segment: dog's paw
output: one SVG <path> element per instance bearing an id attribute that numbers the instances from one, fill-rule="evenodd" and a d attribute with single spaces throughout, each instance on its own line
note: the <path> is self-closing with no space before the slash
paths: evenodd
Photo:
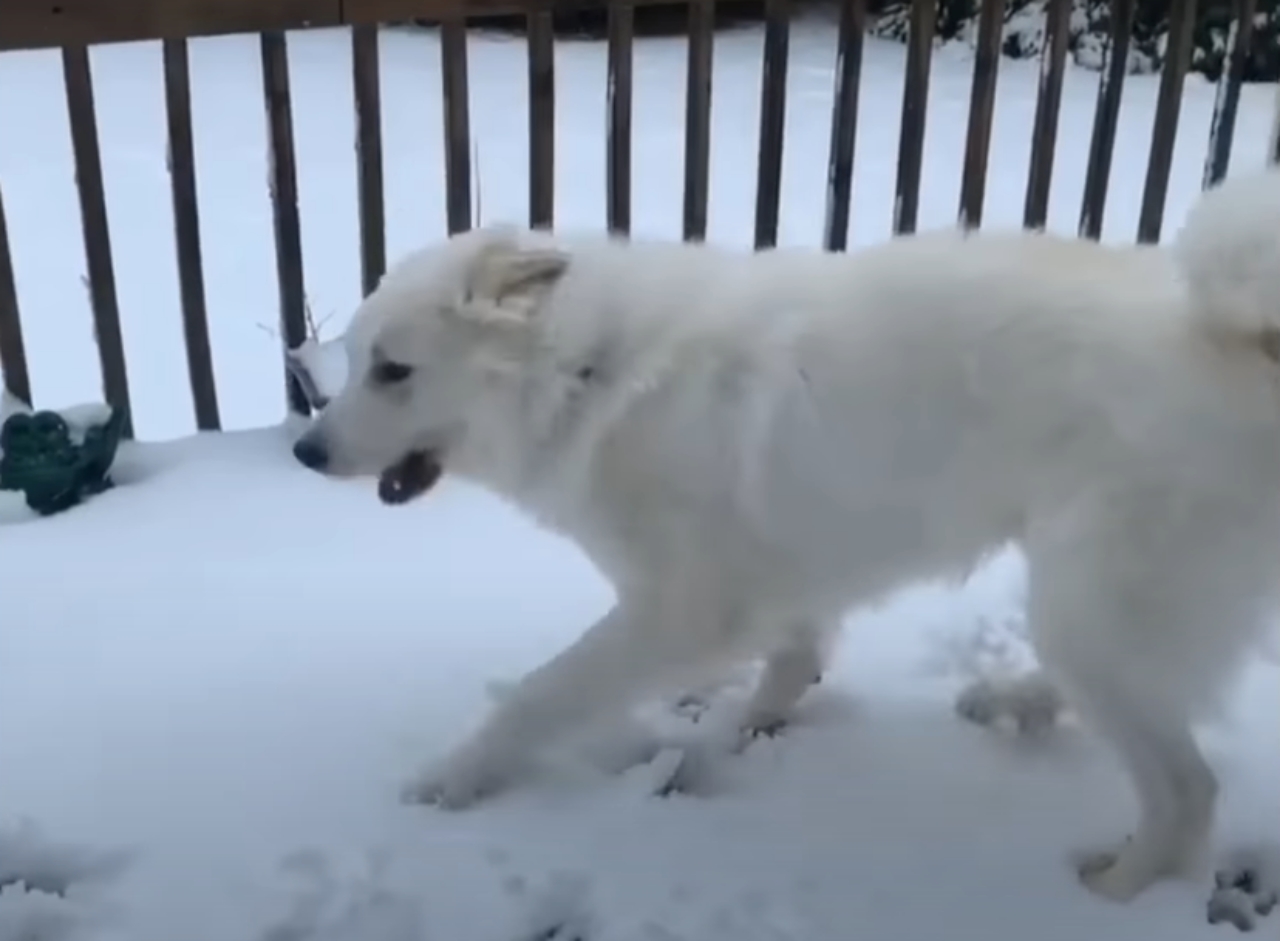
<path id="1" fill-rule="evenodd" d="M 748 715 L 743 722 L 740 729 L 743 739 L 748 741 L 760 738 L 774 738 L 782 734 L 790 725 L 790 718 L 783 714 L 771 712 L 761 712 Z"/>
<path id="2" fill-rule="evenodd" d="M 1116 848 L 1076 853 L 1073 858 L 1081 883 L 1096 895 L 1120 903 L 1128 902 L 1163 880 L 1198 880 L 1203 873 L 1200 861 L 1203 857 L 1202 851 L 1188 846 L 1176 853 L 1160 852 L 1149 845 L 1143 845 L 1130 835 Z"/>
<path id="3" fill-rule="evenodd" d="M 1210 924 L 1229 924 L 1241 931 L 1252 931 L 1260 919 L 1266 917 L 1280 904 L 1280 848 L 1251 848 L 1234 853 L 1215 873 L 1215 886 L 1206 905 L 1206 917 Z"/>
<path id="4" fill-rule="evenodd" d="M 1087 854 L 1077 860 L 1077 873 L 1082 884 L 1094 894 L 1115 902 L 1124 903 L 1133 899 L 1151 883 L 1150 879 L 1137 878 L 1129 869 L 1121 864 L 1121 851 L 1100 851 Z"/>
<path id="5" fill-rule="evenodd" d="M 731 741 L 729 750 L 733 754 L 741 754 L 758 741 L 776 739 L 782 736 L 792 727 L 794 717 L 788 713 L 769 710 L 751 710 L 738 722 L 736 738 Z"/>
<path id="6" fill-rule="evenodd" d="M 1131 836 L 1115 848 L 1075 853 L 1073 860 L 1081 883 L 1094 894 L 1117 903 L 1128 903 L 1165 876 L 1174 874 L 1174 866 L 1157 867 L 1139 851 Z"/>
<path id="7" fill-rule="evenodd" d="M 466 747 L 406 782 L 401 789 L 401 799 L 403 803 L 432 805 L 449 810 L 463 810 L 495 795 L 510 785 L 515 775 L 515 764 L 505 754 L 472 746 Z"/>
<path id="8" fill-rule="evenodd" d="M 714 766 L 710 750 L 704 745 L 692 745 L 684 748 L 668 748 L 659 752 L 646 770 L 649 778 L 648 790 L 654 796 L 664 798 L 679 796 L 695 797 L 706 794 L 714 784 Z"/>
<path id="9" fill-rule="evenodd" d="M 464 810 L 492 795 L 500 788 L 481 779 L 448 771 L 433 771 L 425 772 L 406 781 L 399 792 L 402 803 L 434 806 L 446 810 Z"/>
<path id="10" fill-rule="evenodd" d="M 1010 680 L 980 679 L 966 687 L 957 698 L 955 705 L 956 712 L 967 721 L 985 727 L 994 727 L 1004 719 L 1012 722 L 1021 736 L 1040 736 L 1054 728 L 1064 710 L 1064 703 L 1056 688 L 1042 675 L 1034 674 L 1023 678 Z"/>

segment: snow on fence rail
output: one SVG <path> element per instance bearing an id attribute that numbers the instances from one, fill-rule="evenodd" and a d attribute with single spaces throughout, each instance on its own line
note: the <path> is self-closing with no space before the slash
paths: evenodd
<path id="1" fill-rule="evenodd" d="M 309 27 L 350 27 L 353 58 L 353 93 L 357 116 L 359 216 L 363 291 L 371 291 L 386 266 L 377 24 L 418 19 L 440 24 L 445 132 L 447 229 L 452 233 L 471 227 L 471 170 L 466 19 L 510 12 L 528 17 L 530 225 L 552 225 L 554 149 L 554 12 L 565 8 L 608 5 L 608 66 L 607 227 L 624 234 L 630 227 L 633 14 L 636 4 L 688 5 L 688 60 L 683 217 L 684 239 L 703 239 L 707 222 L 714 0 L 4 0 L 0 5 L 0 51 L 60 46 L 76 170 L 90 293 L 106 399 L 129 412 L 129 392 L 106 215 L 88 46 L 105 41 L 162 40 L 176 246 L 187 357 L 197 428 L 217 431 L 220 421 L 205 307 L 193 148 L 187 38 L 228 33 L 259 33 L 271 159 L 271 188 L 283 341 L 294 347 L 307 337 L 286 31 Z M 838 0 L 841 6 L 824 243 L 831 250 L 846 249 L 863 41 L 869 0 Z M 778 228 L 789 29 L 788 0 L 765 0 L 764 50 L 754 242 L 758 249 L 774 245 Z M 1195 0 L 1172 0 L 1168 55 L 1161 78 L 1137 238 L 1148 243 L 1159 238 L 1195 17 Z M 906 233 L 916 228 L 930 67 L 937 13 L 934 0 L 912 0 L 898 161 L 894 229 Z M 1100 79 L 1079 228 L 1085 237 L 1100 237 L 1136 0 L 1113 0 L 1108 65 Z M 1006 0 L 982 0 L 958 218 L 968 227 L 981 224 L 996 79 Z M 1048 0 L 1044 49 L 1023 222 L 1033 229 L 1045 225 L 1067 48 L 1071 0 Z M 1229 62 L 1220 84 L 1205 172 L 1206 185 L 1225 175 L 1256 0 L 1237 0 Z M 30 402 L 30 389 L 3 206 L 0 192 L 0 366 L 9 392 Z M 302 391 L 286 373 L 291 407 L 304 413 L 309 409 Z"/>

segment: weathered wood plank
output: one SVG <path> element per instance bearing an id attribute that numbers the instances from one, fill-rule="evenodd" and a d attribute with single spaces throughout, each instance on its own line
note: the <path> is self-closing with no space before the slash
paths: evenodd
<path id="1" fill-rule="evenodd" d="M 1061 100 L 1069 38 L 1072 0 L 1049 0 L 1046 16 L 1046 38 L 1041 60 L 1041 68 L 1036 110 L 1032 130 L 1032 145 L 1024 210 L 1023 225 L 1029 229 L 1042 229 L 1046 226 L 1059 119 Z"/>
<path id="2" fill-rule="evenodd" d="M 1235 0 L 1235 13 L 1228 37 L 1227 67 L 1217 84 L 1215 106 L 1211 122 L 1210 139 L 1202 180 L 1202 188 L 1208 188 L 1225 177 L 1229 164 L 1244 73 L 1252 46 L 1256 0 Z"/>
<path id="3" fill-rule="evenodd" d="M 710 116 L 711 108 L 714 35 L 715 0 L 691 0 L 689 8 L 689 27 L 685 135 L 683 214 L 683 238 L 687 241 L 702 241 L 706 238 L 709 194 Z"/>
<path id="4" fill-rule="evenodd" d="M 332 26 L 341 22 L 342 0 L 4 0 L 0 5 L 0 50 L 168 38 L 296 28 L 303 25 Z"/>
<path id="5" fill-rule="evenodd" d="M 554 149 L 555 103 L 554 42 L 551 10 L 540 7 L 528 12 L 529 163 L 529 223 L 532 228 L 551 227 L 554 215 Z"/>
<path id="6" fill-rule="evenodd" d="M 988 167 L 990 140 L 1003 32 L 1005 0 L 981 0 L 977 44 L 974 66 L 959 212 L 960 224 L 967 228 L 981 227 Z"/>
<path id="7" fill-rule="evenodd" d="M 935 0 L 912 0 L 901 120 L 893 229 L 897 234 L 913 233 L 917 226 L 932 48 L 936 18 Z"/>
<path id="8" fill-rule="evenodd" d="M 450 235 L 468 230 L 472 227 L 471 212 L 472 176 L 469 121 L 469 92 L 466 24 L 461 18 L 453 18 L 441 25 L 441 68 L 443 103 L 447 229 Z"/>
<path id="9" fill-rule="evenodd" d="M 517 15 L 528 10 L 528 0 L 4 0 L 0 5 L 0 51 L 114 42 L 288 30 L 315 27 L 403 22 L 415 19 L 436 22 L 469 16 Z M 598 5 L 601 0 L 554 0 L 555 10 L 570 10 Z M 681 5 L 689 0 L 632 0 L 637 5 Z"/>
<path id="10" fill-rule="evenodd" d="M 2 194 L 0 194 L 0 370 L 3 374 L 3 387 L 25 403 L 31 404 L 32 396 L 16 290 L 16 281 L 13 269 Z"/>
<path id="11" fill-rule="evenodd" d="M 828 166 L 828 190 L 824 231 L 824 245 L 829 252 L 846 250 L 850 219 L 854 162 L 866 11 L 866 0 L 844 0 L 841 6 L 832 124 L 832 135 Z"/>
<path id="12" fill-rule="evenodd" d="M 360 237 L 362 291 L 366 296 L 374 290 L 386 269 L 386 235 L 381 123 L 381 109 L 378 26 L 361 24 L 352 29 L 353 92 L 355 104 L 357 128 L 356 140 L 358 205 Z"/>
<path id="13" fill-rule="evenodd" d="M 787 0 L 766 0 L 755 216 L 754 247 L 758 249 L 775 247 L 777 241 L 781 194 L 781 181 L 785 134 L 786 81 L 788 63 L 790 20 Z"/>
<path id="14" fill-rule="evenodd" d="M 131 437 L 133 432 L 130 397 L 114 273 L 88 50 L 82 45 L 65 46 L 62 51 L 63 70 L 82 223 L 82 232 L 88 272 L 88 284 L 106 402 L 125 411 L 124 434 Z"/>
<path id="15" fill-rule="evenodd" d="M 608 125 L 606 152 L 606 222 L 609 232 L 628 234 L 631 227 L 631 160 L 632 140 L 634 7 L 630 0 L 612 0 L 608 12 L 608 80 L 607 91 Z"/>
<path id="16" fill-rule="evenodd" d="M 260 36 L 264 101 L 267 114 L 270 164 L 270 190 L 272 203 L 280 313 L 281 336 L 287 350 L 295 348 L 307 339 L 307 316 L 296 173 L 296 163 L 291 108 L 291 100 L 286 40 L 282 32 L 266 32 Z M 298 414 L 307 415 L 310 411 L 308 399 L 281 352 L 289 407 Z"/>
<path id="17" fill-rule="evenodd" d="M 1184 79 L 1190 63 L 1196 8 L 1196 0 L 1173 0 L 1165 59 L 1161 73 L 1146 176 L 1136 239 L 1141 243 L 1153 244 L 1159 241 L 1183 97 Z"/>
<path id="18" fill-rule="evenodd" d="M 175 240 L 187 364 L 197 428 L 201 431 L 219 430 L 220 421 L 206 305 L 197 195 L 197 179 L 194 157 L 188 49 L 186 39 L 164 40 L 162 51 L 168 133 L 169 167 Z"/>
<path id="19" fill-rule="evenodd" d="M 1081 236 L 1098 240 L 1101 234 L 1120 106 L 1124 86 L 1135 11 L 1135 0 L 1113 0 L 1111 7 L 1112 27 L 1106 67 L 1099 79 L 1098 94 L 1078 230 Z"/>

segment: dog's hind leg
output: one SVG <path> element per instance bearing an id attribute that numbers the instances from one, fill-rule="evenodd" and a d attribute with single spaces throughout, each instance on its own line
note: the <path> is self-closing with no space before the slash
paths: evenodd
<path id="1" fill-rule="evenodd" d="M 1191 732 L 1189 684 L 1202 669 L 1189 663 L 1187 639 L 1206 634 L 1197 620 L 1210 615 L 1200 595 L 1214 595 L 1213 574 L 1197 568 L 1200 550 L 1155 541 L 1133 531 L 1144 524 L 1141 518 L 1099 520 L 1080 513 L 1028 540 L 1030 629 L 1042 664 L 1058 682 L 1071 706 L 1118 752 L 1138 795 L 1139 822 L 1131 837 L 1113 850 L 1089 854 L 1078 862 L 1081 880 L 1094 892 L 1116 901 L 1128 901 L 1161 879 L 1197 876 L 1212 824 L 1217 788 L 1216 777 L 1205 761 Z M 1161 532 L 1180 541 L 1189 534 Z"/>
<path id="2" fill-rule="evenodd" d="M 733 644 L 733 620 L 715 600 L 688 596 L 670 589 L 629 595 L 569 647 L 522 678 L 496 706 L 481 728 L 435 769 L 412 782 L 403 793 L 406 800 L 462 807 L 507 785 L 539 749 L 594 722 L 623 712 L 647 695 L 663 691 L 693 676 L 706 676 L 706 664 L 725 654 L 724 646 Z"/>
<path id="3" fill-rule="evenodd" d="M 1092 891 L 1116 901 L 1128 901 L 1162 878 L 1194 878 L 1202 864 L 1212 824 L 1217 787 L 1216 777 L 1203 758 L 1186 722 L 1141 713 L 1142 705 L 1128 698 L 1127 692 L 1111 687 L 1095 678 L 1081 710 L 1092 717 L 1095 726 L 1117 748 L 1136 787 L 1140 805 L 1140 819 L 1134 835 L 1116 848 L 1085 854 L 1078 860 L 1081 879 Z"/>
<path id="4" fill-rule="evenodd" d="M 839 628 L 839 621 L 804 619 L 787 631 L 783 643 L 769 654 L 753 695 L 747 706 L 742 729 L 749 736 L 777 734 L 787 724 L 797 703 L 809 688 L 821 681 L 829 648 Z"/>

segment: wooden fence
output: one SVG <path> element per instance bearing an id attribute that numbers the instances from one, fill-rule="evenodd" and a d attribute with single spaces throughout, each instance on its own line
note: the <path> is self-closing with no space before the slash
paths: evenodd
<path id="1" fill-rule="evenodd" d="M 683 236 L 693 241 L 705 237 L 707 222 L 714 0 L 237 0 L 3 0 L 0 4 L 0 51 L 60 46 L 94 319 L 106 399 L 129 410 L 129 388 L 119 319 L 87 45 L 149 38 L 162 41 L 176 247 L 188 368 L 198 429 L 215 430 L 221 426 L 206 316 L 196 193 L 187 38 L 228 33 L 259 33 L 264 107 L 268 118 L 274 230 L 283 341 L 293 347 L 306 339 L 303 269 L 285 31 L 306 27 L 350 27 L 358 145 L 358 187 L 363 290 L 372 291 L 386 265 L 377 24 L 425 18 L 441 25 L 447 228 L 451 233 L 470 228 L 471 173 L 466 33 L 468 16 L 514 13 L 527 17 L 530 225 L 547 226 L 552 221 L 555 111 L 552 13 L 566 6 L 608 3 L 607 227 L 624 234 L 630 227 L 633 20 L 635 4 L 684 2 L 688 7 L 688 58 L 684 168 Z M 867 0 L 841 0 L 824 243 L 831 250 L 846 249 Z M 788 0 L 766 0 L 754 245 L 773 246 L 778 230 L 789 31 Z M 1150 242 L 1159 238 L 1195 17 L 1195 0 L 1173 0 L 1167 60 L 1161 76 L 1137 239 Z M 897 172 L 894 229 L 913 232 L 917 221 L 929 75 L 936 14 L 935 0 L 912 0 Z M 1136 0 L 1113 0 L 1108 60 L 1100 81 L 1079 224 L 1083 237 L 1100 235 Z M 1005 0 L 982 0 L 958 216 L 968 226 L 980 226 Z M 1039 229 L 1046 219 L 1066 56 L 1071 0 L 1048 0 L 1045 42 L 1024 211 L 1024 225 Z M 1206 184 L 1226 173 L 1256 0 L 1237 0 L 1228 68 L 1221 81 L 1205 166 Z M 9 392 L 30 402 L 30 388 L 2 198 L 0 191 L 0 362 Z M 290 406 L 306 413 L 306 399 L 288 376 Z"/>

